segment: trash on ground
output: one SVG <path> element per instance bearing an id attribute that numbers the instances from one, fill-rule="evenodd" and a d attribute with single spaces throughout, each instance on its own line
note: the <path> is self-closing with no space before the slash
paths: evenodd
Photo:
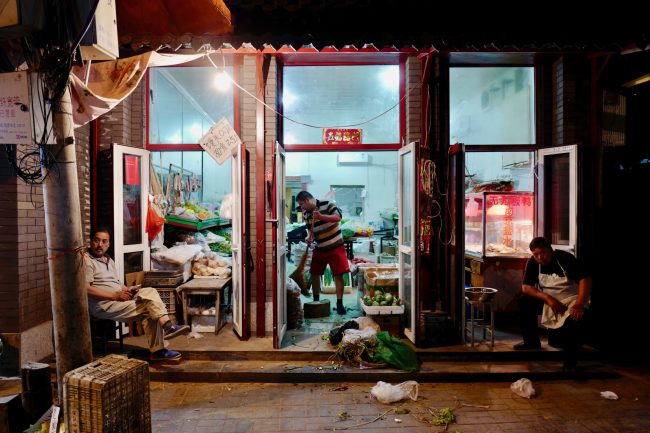
<path id="1" fill-rule="evenodd" d="M 415 401 L 417 400 L 419 384 L 415 381 L 406 381 L 397 385 L 393 385 L 379 380 L 376 385 L 371 390 L 371 395 L 382 403 L 391 403 L 407 399 L 408 398 Z"/>
<path id="2" fill-rule="evenodd" d="M 600 393 L 601 397 L 602 397 L 609 400 L 618 400 L 619 398 L 619 396 L 615 393 L 611 391 L 603 391 Z"/>
<path id="3" fill-rule="evenodd" d="M 535 395 L 535 390 L 530 380 L 526 378 L 523 378 L 511 384 L 511 391 L 520 396 L 526 398 L 530 398 Z"/>

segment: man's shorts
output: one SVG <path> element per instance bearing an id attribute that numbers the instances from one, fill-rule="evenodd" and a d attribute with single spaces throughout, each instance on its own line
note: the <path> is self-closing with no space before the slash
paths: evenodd
<path id="1" fill-rule="evenodd" d="M 331 270 L 333 275 L 341 275 L 350 272 L 349 265 L 344 245 L 340 246 L 330 250 L 324 250 L 316 249 L 313 253 L 310 269 L 310 273 L 313 275 L 323 275 L 326 267 L 329 264 Z"/>

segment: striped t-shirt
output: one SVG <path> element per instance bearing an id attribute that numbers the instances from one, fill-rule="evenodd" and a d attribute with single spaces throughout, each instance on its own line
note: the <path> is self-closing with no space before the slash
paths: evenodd
<path id="1" fill-rule="evenodd" d="M 329 250 L 344 244 L 339 221 L 335 222 L 327 222 L 320 220 L 316 220 L 313 227 L 314 233 L 314 239 L 317 244 L 317 248 L 321 250 Z M 316 207 L 313 211 L 317 211 L 324 215 L 333 215 L 337 212 L 341 217 L 342 215 L 340 211 L 334 202 L 322 201 L 316 200 Z M 304 212 L 304 218 L 308 227 L 310 227 L 313 219 L 312 214 L 312 212 Z"/>

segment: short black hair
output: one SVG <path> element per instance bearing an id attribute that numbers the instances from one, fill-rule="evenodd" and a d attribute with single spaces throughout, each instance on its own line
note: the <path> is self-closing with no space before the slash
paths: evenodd
<path id="1" fill-rule="evenodd" d="M 296 201 L 301 201 L 311 199 L 313 198 L 312 194 L 311 194 L 307 191 L 301 191 L 297 194 L 296 199 Z"/>
<path id="2" fill-rule="evenodd" d="M 103 226 L 98 226 L 92 229 L 90 233 L 91 240 L 93 238 L 94 238 L 97 233 L 102 232 L 106 233 L 108 234 L 110 239 L 112 239 L 112 234 L 110 228 L 106 226 L 101 225 Z"/>
<path id="3" fill-rule="evenodd" d="M 530 251 L 533 251 L 534 249 L 541 248 L 551 248 L 551 244 L 546 238 L 542 237 L 536 237 L 531 240 L 529 247 Z"/>

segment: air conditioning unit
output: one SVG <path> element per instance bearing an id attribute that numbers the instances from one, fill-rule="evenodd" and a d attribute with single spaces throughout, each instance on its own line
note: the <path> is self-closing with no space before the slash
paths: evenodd
<path id="1" fill-rule="evenodd" d="M 35 143 L 34 134 L 40 139 L 43 131 L 44 119 L 48 119 L 47 129 L 52 130 L 52 116 L 46 116 L 42 114 L 50 108 L 44 99 L 43 92 L 38 89 L 41 85 L 38 74 L 21 71 L 0 74 L 0 143 L 28 145 Z M 55 139 L 53 133 L 48 135 L 47 144 L 55 144 Z"/>
<path id="2" fill-rule="evenodd" d="M 94 19 L 88 31 L 82 40 L 80 47 L 83 60 L 113 60 L 119 58 L 119 47 L 116 16 L 116 0 L 99 0 Z M 83 11 L 82 16 L 86 13 L 90 14 L 90 6 L 92 2 L 83 2 L 82 5 L 86 5 L 87 11 Z"/>
<path id="3" fill-rule="evenodd" d="M 337 154 L 337 161 L 338 165 L 367 165 L 369 162 L 369 157 L 368 153 L 364 152 L 342 152 Z"/>

